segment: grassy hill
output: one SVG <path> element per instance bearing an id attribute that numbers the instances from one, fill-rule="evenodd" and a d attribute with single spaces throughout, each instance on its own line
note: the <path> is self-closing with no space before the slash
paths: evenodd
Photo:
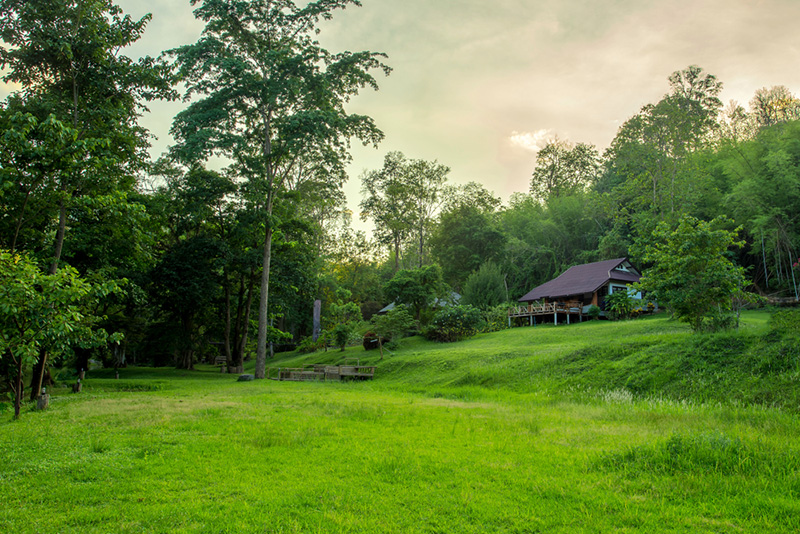
<path id="1" fill-rule="evenodd" d="M 279 358 L 271 365 L 291 367 L 312 363 L 334 363 L 346 357 L 359 357 L 361 362 L 377 366 L 378 383 L 382 386 L 454 398 L 478 398 L 503 392 L 601 395 L 620 390 L 638 398 L 655 397 L 701 403 L 706 402 L 768 405 L 793 410 L 800 410 L 800 389 L 797 384 L 800 368 L 800 323 L 795 333 L 770 329 L 768 311 L 745 312 L 739 331 L 716 334 L 692 334 L 687 326 L 669 318 L 664 314 L 623 322 L 594 321 L 564 326 L 522 327 L 479 336 L 462 342 L 447 344 L 430 342 L 418 337 L 404 340 L 399 348 L 380 362 L 378 352 L 366 352 L 360 347 L 298 356 L 293 354 Z"/>
<path id="2" fill-rule="evenodd" d="M 770 325 L 767 313 L 749 313 L 741 333 L 697 336 L 663 316 L 630 322 L 512 329 L 445 346 L 412 337 L 383 361 L 361 349 L 283 357 L 273 364 L 287 366 L 357 356 L 378 363 L 376 381 L 359 383 L 238 382 L 206 365 L 193 372 L 142 368 L 123 369 L 119 381 L 108 370 L 89 373 L 81 394 L 55 387 L 48 412 L 25 411 L 17 422 L 7 409 L 0 417 L 0 532 L 160 533 L 415 532 L 433 533 L 796 532 L 800 530 L 800 428 L 797 406 L 797 332 L 788 321 Z"/>

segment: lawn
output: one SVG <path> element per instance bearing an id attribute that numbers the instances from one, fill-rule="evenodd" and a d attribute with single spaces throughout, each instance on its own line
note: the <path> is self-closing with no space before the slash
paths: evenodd
<path id="1" fill-rule="evenodd" d="M 446 346 L 411 338 L 384 360 L 359 348 L 347 349 L 346 356 L 361 356 L 378 364 L 375 382 L 355 383 L 240 382 L 202 366 L 195 372 L 140 368 L 122 369 L 120 381 L 104 370 L 89 374 L 80 395 L 56 387 L 48 412 L 25 411 L 20 421 L 11 421 L 10 411 L 0 415 L 0 532 L 448 532 L 797 532 L 800 528 L 800 410 L 792 409 L 793 396 L 782 396 L 780 405 L 737 401 L 726 402 L 670 374 L 673 366 L 686 371 L 685 353 L 659 366 L 651 388 L 619 387 L 616 377 L 670 346 L 731 345 L 725 336 L 699 339 L 664 317 L 643 321 L 513 329 Z M 766 330 L 767 314 L 750 314 L 742 333 L 752 349 Z M 340 359 L 341 352 L 285 357 L 279 365 Z M 692 372 L 715 392 L 713 358 L 705 358 L 705 370 Z M 797 370 L 762 377 L 769 383 L 797 382 Z M 605 361 L 591 349 L 599 344 L 617 347 L 615 359 Z"/>

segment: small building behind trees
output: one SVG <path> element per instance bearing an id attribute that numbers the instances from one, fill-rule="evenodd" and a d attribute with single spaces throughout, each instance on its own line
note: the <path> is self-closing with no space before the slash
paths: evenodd
<path id="1" fill-rule="evenodd" d="M 512 308 L 509 313 L 509 317 L 526 317 L 533 325 L 535 316 L 552 317 L 557 324 L 560 314 L 568 323 L 572 319 L 582 320 L 592 305 L 604 310 L 604 301 L 607 296 L 617 291 L 629 291 L 629 285 L 640 281 L 641 275 L 625 257 L 574 266 L 557 277 L 533 289 L 519 299 L 520 306 Z M 642 298 L 640 293 L 633 298 Z"/>

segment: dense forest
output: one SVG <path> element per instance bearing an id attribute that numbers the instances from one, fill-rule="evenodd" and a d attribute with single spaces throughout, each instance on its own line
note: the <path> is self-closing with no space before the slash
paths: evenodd
<path id="1" fill-rule="evenodd" d="M 538 153 L 528 188 L 504 203 L 482 184 L 454 185 L 445 162 L 419 160 L 396 151 L 386 154 L 383 166 L 363 173 L 360 218 L 374 225 L 372 236 L 355 229 L 342 189 L 350 142 L 378 145 L 384 134 L 370 117 L 347 113 L 347 101 L 363 90 L 378 89 L 378 77 L 391 72 L 382 53 L 327 51 L 314 38 L 318 23 L 355 0 L 318 1 L 299 8 L 289 1 L 193 2 L 205 28 L 200 40 L 153 57 L 130 58 L 122 50 L 142 37 L 149 17 L 134 21 L 108 0 L 41 2 L 0 0 L 0 65 L 5 80 L 19 88 L 0 105 L 0 276 L 2 280 L 0 366 L 8 388 L 22 389 L 22 376 L 33 369 L 29 390 L 36 396 L 52 365 L 86 368 L 91 358 L 106 365 L 173 365 L 189 369 L 202 358 L 224 356 L 231 371 L 241 370 L 244 358 L 255 357 L 261 373 L 271 347 L 311 343 L 313 302 L 321 299 L 324 336 L 333 345 L 360 339 L 358 325 L 393 300 L 409 304 L 415 321 L 429 321 L 429 304 L 459 292 L 463 302 L 485 310 L 511 302 L 535 286 L 580 263 L 626 257 L 646 271 L 654 263 L 648 252 L 663 232 L 690 221 L 710 221 L 736 237 L 740 246 L 727 248 L 727 257 L 744 270 L 748 292 L 770 298 L 797 297 L 800 196 L 800 100 L 785 86 L 759 88 L 747 104 L 721 102 L 722 80 L 694 65 L 667 76 L 664 95 L 625 121 L 607 149 L 555 138 Z M 173 119 L 171 151 L 155 161 L 148 155 L 149 135 L 137 122 L 152 100 L 186 98 L 187 106 Z M 215 158 L 226 163 L 216 170 L 210 163 Z"/>

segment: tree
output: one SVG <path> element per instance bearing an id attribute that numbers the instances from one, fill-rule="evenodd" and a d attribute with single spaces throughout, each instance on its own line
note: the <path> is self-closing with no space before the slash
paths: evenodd
<path id="1" fill-rule="evenodd" d="M 38 266 L 26 256 L 0 250 L 0 359 L 9 359 L 13 375 L 9 377 L 14 394 L 15 418 L 19 418 L 23 391 L 22 377 L 27 367 L 36 364 L 44 350 L 57 357 L 75 346 L 89 347 L 119 340 L 119 336 L 107 336 L 106 332 L 95 328 L 98 318 L 87 311 L 96 300 L 118 290 L 116 284 L 108 282 L 93 285 L 81 278 L 73 268 L 65 267 L 52 274 L 44 274 Z"/>
<path id="2" fill-rule="evenodd" d="M 437 298 L 443 297 L 444 289 L 442 281 L 442 272 L 438 265 L 432 265 L 416 269 L 400 270 L 384 285 L 384 293 L 387 298 L 391 299 L 397 304 L 404 304 L 414 308 L 415 318 L 419 320 L 422 310 L 432 305 Z"/>
<path id="3" fill-rule="evenodd" d="M 413 160 L 408 163 L 406 170 L 412 204 L 415 213 L 414 220 L 418 259 L 418 267 L 422 268 L 426 254 L 425 246 L 433 221 L 444 201 L 449 190 L 446 184 L 450 168 L 435 162 L 430 162 L 423 160 Z"/>
<path id="4" fill-rule="evenodd" d="M 708 145 L 717 127 L 717 119 L 721 104 L 717 97 L 723 86 L 713 75 L 707 74 L 698 66 L 691 66 L 681 71 L 677 71 L 669 77 L 671 91 L 658 102 L 644 106 L 639 113 L 624 123 L 605 155 L 607 162 L 607 181 L 612 180 L 621 185 L 615 189 L 620 204 L 637 213 L 643 213 L 645 217 L 669 218 L 674 221 L 693 207 L 703 189 L 702 174 L 698 173 L 689 156 Z"/>
<path id="5" fill-rule="evenodd" d="M 339 288 L 336 293 L 336 301 L 329 304 L 329 314 L 326 321 L 329 325 L 328 329 L 331 337 L 342 352 L 344 351 L 348 342 L 355 331 L 358 324 L 363 320 L 359 306 L 356 303 L 349 300 L 352 296 L 348 290 Z"/>
<path id="6" fill-rule="evenodd" d="M 537 155 L 537 165 L 532 175 L 530 191 L 535 198 L 544 201 L 554 197 L 567 196 L 587 189 L 596 181 L 600 168 L 600 158 L 596 148 L 592 145 L 581 143 L 574 145 L 559 139 L 548 143 Z"/>
<path id="7" fill-rule="evenodd" d="M 171 98 L 173 94 L 164 66 L 148 57 L 135 61 L 119 52 L 140 38 L 151 16 L 134 21 L 108 0 L 65 0 L 50 2 L 30 2 L 23 0 L 0 0 L 0 37 L 6 46 L 0 48 L 0 68 L 8 69 L 2 80 L 22 86 L 15 96 L 17 110 L 30 113 L 46 126 L 51 115 L 71 130 L 64 132 L 70 142 L 65 144 L 63 137 L 44 139 L 39 149 L 59 153 L 72 146 L 72 154 L 60 168 L 43 167 L 33 181 L 49 186 L 38 189 L 51 197 L 58 222 L 50 261 L 52 274 L 58 268 L 67 229 L 67 217 L 71 202 L 77 197 L 107 195 L 118 189 L 131 189 L 134 174 L 146 160 L 147 135 L 137 124 L 138 114 L 145 109 L 141 101 L 157 98 Z M 94 147 L 93 151 L 81 153 L 87 146 Z"/>
<path id="8" fill-rule="evenodd" d="M 766 127 L 791 120 L 796 120 L 800 118 L 800 99 L 793 95 L 789 89 L 784 86 L 780 85 L 769 88 L 762 88 L 757 90 L 750 102 L 751 114 L 754 116 L 756 124 L 760 127 Z"/>
<path id="9" fill-rule="evenodd" d="M 194 98 L 190 106 L 176 117 L 171 130 L 177 141 L 172 154 L 182 161 L 206 160 L 215 154 L 231 160 L 228 170 L 233 175 L 250 182 L 250 193 L 260 200 L 263 225 L 263 247 L 256 371 L 256 378 L 264 378 L 269 317 L 269 286 L 273 236 L 277 226 L 274 209 L 288 181 L 309 164 L 326 170 L 333 180 L 343 180 L 349 140 L 352 136 L 366 143 L 376 144 L 383 136 L 369 117 L 346 113 L 344 104 L 364 87 L 378 88 L 371 71 L 381 68 L 387 75 L 390 70 L 381 63 L 382 54 L 367 52 L 333 54 L 321 47 L 314 37 L 319 30 L 319 20 L 331 18 L 335 10 L 361 4 L 356 0 L 316 0 L 300 8 L 290 0 L 192 0 L 195 16 L 207 24 L 198 42 L 169 51 L 180 78 L 187 85 L 186 98 Z"/>
<path id="10" fill-rule="evenodd" d="M 173 338 L 176 367 L 183 369 L 194 369 L 194 356 L 200 346 L 200 336 L 202 329 L 197 320 L 198 316 L 206 312 L 219 290 L 224 260 L 224 243 L 206 236 L 197 236 L 179 241 L 163 256 L 151 274 L 153 299 L 178 322 L 177 335 Z"/>
<path id="11" fill-rule="evenodd" d="M 499 267 L 494 262 L 486 262 L 475 272 L 468 277 L 464 286 L 462 298 L 462 304 L 471 305 L 482 310 L 486 310 L 507 301 L 507 297 L 505 283 L 505 278 Z"/>
<path id="12" fill-rule="evenodd" d="M 361 216 L 363 220 L 370 218 L 374 221 L 376 237 L 379 243 L 391 246 L 394 253 L 395 271 L 399 270 L 401 250 L 405 240 L 414 235 L 416 244 L 417 266 L 422 267 L 426 254 L 425 248 L 434 218 L 450 193 L 450 188 L 446 185 L 449 168 L 436 162 L 430 162 L 423 160 L 408 160 L 401 152 L 390 152 L 385 156 L 383 169 L 367 172 L 362 175 L 362 193 L 364 197 L 360 205 L 362 211 Z"/>
<path id="13" fill-rule="evenodd" d="M 401 152 L 390 152 L 385 156 L 383 167 L 379 170 L 366 172 L 361 176 L 363 200 L 360 204 L 362 220 L 372 219 L 375 226 L 374 235 L 379 244 L 390 246 L 394 254 L 394 272 L 400 271 L 400 257 L 402 244 L 412 231 L 415 213 L 406 179 L 406 158 Z"/>
<path id="14" fill-rule="evenodd" d="M 406 307 L 401 305 L 389 310 L 386 314 L 372 316 L 371 322 L 378 342 L 382 361 L 383 357 L 383 340 L 385 339 L 389 348 L 394 347 L 400 339 L 415 329 L 416 323 Z"/>
<path id="15" fill-rule="evenodd" d="M 30 250 L 48 259 L 51 275 L 58 270 L 65 244 L 70 210 L 79 199 L 88 198 L 125 203 L 127 199 L 124 193 L 132 190 L 136 172 L 141 169 L 146 158 L 147 134 L 137 123 L 145 99 L 172 98 L 171 81 L 163 65 L 147 56 L 136 61 L 119 52 L 140 38 L 150 17 L 134 21 L 108 0 L 64 0 L 49 2 L 30 2 L 23 0 L 0 0 L 0 67 L 6 71 L 3 80 L 21 86 L 10 102 L 14 110 L 29 114 L 46 126 L 51 115 L 62 124 L 62 135 L 39 140 L 40 151 L 69 156 L 49 159 L 62 165 L 57 168 L 46 166 L 34 169 L 40 175 L 28 177 L 26 183 L 38 185 L 21 196 L 23 204 L 17 207 L 18 221 L 22 221 L 28 207 L 33 204 L 40 210 L 38 231 L 46 235 L 53 231 L 52 250 Z M 47 355 L 43 353 L 33 374 L 33 383 L 41 382 L 41 375 L 46 372 Z"/>
<path id="16" fill-rule="evenodd" d="M 645 270 L 637 288 L 649 293 L 649 297 L 670 308 L 678 319 L 688 323 L 696 333 L 705 328 L 716 329 L 726 323 L 719 319 L 732 310 L 732 299 L 741 291 L 745 284 L 743 269 L 732 262 L 726 255 L 731 247 L 741 247 L 744 243 L 737 240 L 738 229 L 732 231 L 725 229 L 732 221 L 722 216 L 708 222 L 685 215 L 674 229 L 664 222 L 657 226 L 650 240 L 641 240 L 639 244 L 643 246 L 645 261 L 652 262 L 653 267 Z"/>
<path id="17" fill-rule="evenodd" d="M 502 253 L 507 239 L 499 226 L 495 214 L 486 212 L 478 206 L 465 205 L 453 210 L 442 213 L 432 235 L 430 240 L 433 253 L 442 268 L 444 280 L 458 289 L 470 274 L 487 261 L 498 259 Z"/>

